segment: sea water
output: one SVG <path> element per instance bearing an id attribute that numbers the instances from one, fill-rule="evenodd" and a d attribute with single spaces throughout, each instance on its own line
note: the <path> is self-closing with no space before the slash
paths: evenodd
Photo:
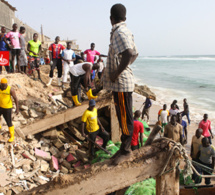
<path id="1" fill-rule="evenodd" d="M 144 57 L 139 56 L 131 67 L 133 71 L 137 84 L 145 84 L 151 88 L 155 93 L 157 97 L 157 102 L 161 105 L 165 103 L 168 104 L 168 109 L 173 100 L 177 100 L 181 110 L 183 110 L 183 99 L 186 97 L 190 106 L 190 110 L 191 116 L 193 121 L 199 122 L 202 118 L 204 113 L 208 113 L 211 120 L 215 122 L 215 56 L 162 56 Z"/>

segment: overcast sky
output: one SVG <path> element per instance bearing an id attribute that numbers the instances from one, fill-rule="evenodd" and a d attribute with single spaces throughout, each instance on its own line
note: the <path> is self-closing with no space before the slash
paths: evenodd
<path id="1" fill-rule="evenodd" d="M 55 0 L 8 0 L 8 2 L 18 9 L 17 14 L 18 18 L 32 27 L 36 30 L 40 31 L 41 23 L 44 28 L 44 34 L 54 39 L 58 35 L 63 39 L 76 39 L 81 49 L 84 50 L 89 48 L 91 42 L 96 43 L 96 50 L 107 55 L 110 35 L 111 27 L 109 18 L 110 14 L 110 9 L 112 5 L 119 2 L 125 5 L 127 9 L 127 27 L 133 32 L 140 55 L 148 56 L 161 55 L 205 55 L 209 54 L 213 55 L 215 51 L 215 0 L 126 0 L 122 1 L 106 0 Z"/>

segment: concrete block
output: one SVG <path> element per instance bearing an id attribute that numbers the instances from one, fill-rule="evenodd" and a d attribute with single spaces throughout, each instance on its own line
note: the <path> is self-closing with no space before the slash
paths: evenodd
<path id="1" fill-rule="evenodd" d="M 76 150 L 77 158 L 79 159 L 84 163 L 88 162 L 88 157 L 87 152 L 79 149 L 80 150 Z"/>
<path id="2" fill-rule="evenodd" d="M 52 128 L 52 129 L 46 131 L 42 134 L 43 136 L 43 137 L 52 139 L 53 140 L 58 138 L 58 134 L 56 128 Z"/>
<path id="3" fill-rule="evenodd" d="M 30 171 L 31 169 L 31 168 L 30 164 L 24 164 L 22 167 L 23 171 L 26 173 Z"/>
<path id="4" fill-rule="evenodd" d="M 24 151 L 22 154 L 23 157 L 25 158 L 32 159 L 30 160 L 35 161 L 37 159 L 27 151 Z"/>
<path id="5" fill-rule="evenodd" d="M 78 129 L 72 126 L 69 126 L 70 133 L 71 131 L 73 135 L 74 134 L 79 140 L 84 141 L 85 139 L 86 138 L 82 136 Z"/>
<path id="6" fill-rule="evenodd" d="M 22 105 L 20 105 L 20 110 L 28 110 L 28 106 Z"/>
<path id="7" fill-rule="evenodd" d="M 50 151 L 49 146 L 42 146 L 41 149 L 42 150 L 46 152 L 49 152 Z"/>
<path id="8" fill-rule="evenodd" d="M 29 115 L 33 118 L 37 118 L 38 116 L 35 110 L 31 109 L 29 111 Z"/>
<path id="9" fill-rule="evenodd" d="M 50 165 L 50 169 L 53 171 L 57 171 L 59 168 L 58 159 L 54 156 L 52 156 L 52 159 Z"/>
<path id="10" fill-rule="evenodd" d="M 41 171 L 43 172 L 47 172 L 49 168 L 49 165 L 46 161 L 42 160 L 41 163 Z"/>
<path id="11" fill-rule="evenodd" d="M 51 160 L 51 156 L 50 153 L 40 150 L 36 148 L 35 149 L 35 156 L 38 158 L 40 158 L 44 160 L 49 161 Z"/>
<path id="12" fill-rule="evenodd" d="M 71 168 L 71 164 L 65 160 L 62 162 L 62 165 L 68 169 L 69 171 Z"/>
<path id="13" fill-rule="evenodd" d="M 66 167 L 62 166 L 61 165 L 60 170 L 62 173 L 67 174 L 68 173 L 68 169 Z"/>
<path id="14" fill-rule="evenodd" d="M 53 141 L 53 143 L 58 149 L 64 146 L 63 145 L 63 144 L 61 140 L 59 139 L 57 139 Z"/>
<path id="15" fill-rule="evenodd" d="M 60 155 L 59 156 L 59 151 L 56 147 L 52 146 L 53 147 L 49 147 L 51 148 L 49 149 L 52 155 L 56 156 L 54 157 L 59 157 Z"/>
<path id="16" fill-rule="evenodd" d="M 69 149 L 69 151 L 74 151 L 78 150 L 78 146 L 76 145 L 71 145 Z"/>
<path id="17" fill-rule="evenodd" d="M 36 160 L 33 164 L 33 168 L 34 170 L 38 169 L 41 165 L 41 161 L 40 160 Z"/>
<path id="18" fill-rule="evenodd" d="M 69 154 L 68 152 L 63 151 L 61 154 L 61 158 L 65 159 Z"/>

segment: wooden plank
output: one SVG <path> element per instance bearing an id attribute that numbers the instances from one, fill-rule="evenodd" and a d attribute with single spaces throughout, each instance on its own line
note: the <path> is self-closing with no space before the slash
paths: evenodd
<path id="1" fill-rule="evenodd" d="M 113 100 L 112 100 L 110 109 L 111 115 L 111 139 L 114 143 L 120 141 L 121 133 L 121 129 L 119 125 L 118 119 L 116 113 L 115 106 Z"/>
<path id="2" fill-rule="evenodd" d="M 40 186 L 27 192 L 23 192 L 23 195 L 37 194 L 56 195 L 61 194 L 86 195 L 99 195 L 108 194 L 112 192 L 116 191 L 129 186 L 133 184 L 144 180 L 151 177 L 156 177 L 161 171 L 167 159 L 169 151 L 172 146 L 168 141 L 163 141 L 158 143 L 154 143 L 150 146 L 143 147 L 133 152 L 133 157 L 129 160 L 119 165 L 115 166 L 110 165 L 111 160 L 107 160 L 102 163 L 97 163 L 93 165 L 88 169 L 80 172 L 62 176 L 54 179 L 54 180 L 42 186 Z M 180 157 L 173 155 L 173 162 Z"/>
<path id="3" fill-rule="evenodd" d="M 86 102 L 81 105 L 81 106 L 70 108 L 66 110 L 59 113 L 54 114 L 56 115 L 51 115 L 48 117 L 35 122 L 31 124 L 26 126 L 20 130 L 19 135 L 24 138 L 23 136 L 25 136 L 29 134 L 36 134 L 46 130 L 57 126 L 65 123 L 69 121 L 79 117 L 83 115 L 84 111 L 88 108 L 88 102 Z M 111 99 L 101 99 L 97 101 L 96 106 L 97 108 L 101 108 L 107 106 L 109 106 L 111 103 Z"/>

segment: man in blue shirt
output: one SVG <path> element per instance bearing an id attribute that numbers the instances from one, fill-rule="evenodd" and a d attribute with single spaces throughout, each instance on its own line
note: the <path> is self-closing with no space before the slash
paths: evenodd
<path id="1" fill-rule="evenodd" d="M 182 133 L 183 141 L 183 145 L 187 143 L 187 124 L 183 119 L 182 121 L 182 117 L 180 113 L 177 113 L 177 121 L 181 126 L 182 124 L 183 130 L 183 135 Z"/>
<path id="2" fill-rule="evenodd" d="M 148 96 L 143 104 L 144 106 L 142 113 L 142 119 L 144 119 L 144 115 L 148 116 L 147 117 L 147 123 L 149 123 L 149 112 L 152 105 L 152 101 L 150 100 L 151 96 Z"/>

